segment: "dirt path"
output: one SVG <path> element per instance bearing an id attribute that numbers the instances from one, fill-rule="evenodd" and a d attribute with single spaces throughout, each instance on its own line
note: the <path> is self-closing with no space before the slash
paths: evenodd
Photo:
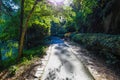
<path id="1" fill-rule="evenodd" d="M 94 80 L 91 75 L 83 65 L 80 60 L 77 59 L 76 56 L 73 55 L 71 48 L 64 43 L 59 43 L 57 44 L 52 44 L 51 55 L 47 65 L 42 76 L 41 80 Z"/>

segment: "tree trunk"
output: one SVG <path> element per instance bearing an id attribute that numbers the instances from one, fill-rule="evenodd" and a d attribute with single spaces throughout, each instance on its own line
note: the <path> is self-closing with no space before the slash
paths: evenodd
<path id="1" fill-rule="evenodd" d="M 23 25 L 24 13 L 24 1 L 26 0 L 22 0 L 21 3 L 21 7 L 20 20 L 20 30 L 19 28 L 20 32 L 20 37 L 21 37 Z"/>
<path id="2" fill-rule="evenodd" d="M 24 0 L 22 0 L 21 3 L 21 9 L 20 18 L 20 22 L 19 35 L 19 51 L 20 51 L 20 41 L 22 32 L 23 26 L 24 13 Z M 19 54 L 19 56 L 20 56 L 20 55 Z M 18 59 L 19 59 L 19 58 L 18 57 Z M 19 52 L 18 52 L 18 53 L 19 53 Z"/>
<path id="3" fill-rule="evenodd" d="M 23 27 L 20 39 L 19 49 L 18 60 L 21 58 L 23 51 L 24 44 L 25 34 L 27 30 L 28 24 L 29 21 L 36 6 L 38 2 L 38 0 L 36 0 L 34 3 L 34 4 L 27 18 L 24 26 Z"/>

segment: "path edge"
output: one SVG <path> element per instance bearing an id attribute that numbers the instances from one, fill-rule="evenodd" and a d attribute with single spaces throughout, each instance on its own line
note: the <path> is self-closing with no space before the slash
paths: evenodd
<path id="1" fill-rule="evenodd" d="M 70 47 L 71 50 L 73 54 L 77 59 L 81 61 L 81 62 L 85 68 L 90 74 L 93 79 L 94 80 L 96 80 L 95 75 L 94 75 L 92 70 L 91 70 L 90 66 L 87 66 L 81 59 L 80 60 L 76 54 L 77 52 L 74 51 L 68 43 L 70 43 L 65 41 L 65 44 Z"/>

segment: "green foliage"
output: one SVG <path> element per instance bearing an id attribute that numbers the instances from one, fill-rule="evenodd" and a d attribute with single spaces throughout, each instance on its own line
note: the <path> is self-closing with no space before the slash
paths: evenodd
<path id="1" fill-rule="evenodd" d="M 49 5 L 48 7 L 48 3 L 47 5 L 44 1 L 40 1 L 36 7 L 29 21 L 29 26 L 33 26 L 32 25 L 35 21 L 35 23 L 38 22 L 36 23 L 41 23 L 46 25 L 50 27 L 51 25 L 50 23 L 53 19 L 52 20 L 53 16 L 53 11 Z M 25 9 L 24 7 L 25 15 L 24 13 L 25 17 L 24 15 L 24 21 L 26 19 L 30 11 L 33 6 L 35 0 L 30 0 L 32 1 L 28 0 L 25 0 Z"/>
<path id="2" fill-rule="evenodd" d="M 119 35 L 115 35 L 101 34 L 93 34 L 87 33 L 89 34 L 86 33 L 82 34 L 77 34 L 72 37 L 72 40 L 80 44 L 86 45 L 84 46 L 86 47 L 88 51 L 93 51 L 93 53 L 95 52 L 98 57 L 99 54 L 99 56 L 107 58 L 106 59 L 106 63 L 109 64 L 114 64 L 116 61 L 116 56 L 120 56 L 120 37 Z"/>
<path id="3" fill-rule="evenodd" d="M 9 68 L 9 72 L 11 76 L 15 75 L 17 70 L 18 70 L 18 67 L 16 66 L 12 66 Z"/>
<path id="4" fill-rule="evenodd" d="M 28 58 L 27 57 L 23 57 L 21 61 L 22 64 L 25 65 L 29 64 L 30 62 Z"/>
<path id="5" fill-rule="evenodd" d="M 5 21 L 6 20 L 0 19 L 0 24 L 3 24 Z"/>
<path id="6" fill-rule="evenodd" d="M 57 36 L 63 38 L 65 33 L 68 31 L 66 30 L 64 25 L 65 23 L 64 22 L 58 23 L 52 21 L 51 24 L 51 35 L 53 36 Z"/>
<path id="7" fill-rule="evenodd" d="M 49 36 L 50 32 L 50 27 L 43 23 L 38 22 L 34 22 L 36 23 L 33 23 L 31 27 L 28 28 L 27 32 L 26 36 L 27 35 L 26 43 L 27 47 L 27 48 L 31 48 L 35 46 L 39 46 L 40 44 L 44 44 L 44 42 L 43 41 L 45 37 Z"/>
<path id="8" fill-rule="evenodd" d="M 4 21 L 5 21 L 3 25 L 1 27 L 2 29 L 0 30 L 2 30 L 0 34 L 0 39 L 3 40 L 7 40 L 18 39 L 19 32 L 18 34 L 19 28 L 19 18 L 18 14 L 10 18 L 8 17 L 9 18 L 4 17 Z"/>
<path id="9" fill-rule="evenodd" d="M 62 17 L 63 15 L 67 22 L 68 20 L 68 22 L 71 21 L 71 22 L 74 21 L 74 18 L 76 15 L 75 11 L 72 10 L 72 7 L 68 6 L 70 7 L 65 7 L 63 12 L 61 13 L 63 14 Z"/>
<path id="10" fill-rule="evenodd" d="M 73 10 L 71 11 L 74 11 L 76 15 L 77 16 L 72 17 L 73 21 L 72 23 L 74 23 L 76 27 L 77 32 L 78 31 L 82 31 L 80 30 L 85 28 L 87 33 L 87 29 L 90 27 L 91 23 L 91 19 L 89 19 L 89 17 L 92 13 L 93 15 L 94 8 L 96 8 L 98 4 L 96 3 L 99 1 L 93 0 L 74 0 L 73 3 L 74 5 L 72 7 Z"/>
<path id="11" fill-rule="evenodd" d="M 8 59 L 1 61 L 1 66 L 0 64 L 1 68 L 6 68 L 16 63 L 17 58 L 15 57 L 17 56 L 12 56 L 8 58 Z"/>
<path id="12" fill-rule="evenodd" d="M 58 31 L 57 36 L 63 38 L 65 33 L 68 31 L 63 27 L 59 27 L 61 28 L 57 31 L 57 33 Z"/>
<path id="13" fill-rule="evenodd" d="M 30 60 L 34 58 L 36 56 L 41 56 L 41 58 L 44 54 L 45 56 L 46 51 L 46 47 L 42 46 L 37 46 L 39 47 L 35 47 L 30 49 L 24 50 L 23 55 L 23 59 L 22 57 L 19 63 L 20 64 L 25 65 L 30 64 Z M 10 57 L 9 58 L 0 62 L 0 65 L 1 69 L 0 70 L 3 69 L 10 67 L 10 71 L 11 74 L 15 74 L 16 70 L 17 70 L 16 67 L 16 65 L 15 67 L 11 65 L 14 65 L 18 62 L 15 61 L 17 60 L 17 56 L 13 56 L 13 54 L 11 50 L 7 52 L 6 57 Z M 11 66 L 13 67 L 11 69 L 10 65 Z M 14 55 L 17 54 L 16 52 Z"/>
<path id="14" fill-rule="evenodd" d="M 11 50 L 4 55 L 7 57 L 11 57 L 12 55 L 12 49 L 9 49 Z"/>
<path id="15" fill-rule="evenodd" d="M 101 53 L 105 53 L 103 52 L 108 53 L 113 53 L 115 55 L 120 55 L 120 36 L 118 35 L 114 35 L 100 34 L 90 34 L 84 33 L 86 34 L 77 34 L 72 37 L 72 40 L 76 42 L 81 44 L 85 44 L 88 49 L 95 49 L 100 50 Z"/>
<path id="16" fill-rule="evenodd" d="M 1 0 L 1 5 L 2 3 L 1 8 L 0 23 L 0 40 L 7 40 L 18 39 L 18 35 L 19 33 L 18 34 L 19 24 L 19 10 L 18 12 L 19 8 L 18 9 L 17 7 L 20 7 L 19 6 L 19 0 Z M 16 6 L 16 7 L 16 8 L 14 7 L 12 6 Z"/>
<path id="17" fill-rule="evenodd" d="M 43 39 L 50 34 L 50 28 L 51 24 L 50 23 L 53 17 L 55 19 L 53 16 L 52 12 L 51 7 L 50 7 L 45 3 L 43 2 L 45 1 L 41 1 L 37 6 L 34 11 L 31 18 L 30 18 L 28 26 L 29 26 L 27 36 L 29 35 L 29 37 L 28 39 L 27 37 L 26 44 L 30 42 L 30 44 L 32 44 L 31 43 L 36 45 L 37 43 L 37 46 L 40 45 L 38 42 L 43 43 Z M 0 40 L 5 41 L 6 44 L 8 40 L 19 40 L 19 35 L 20 29 L 19 31 L 20 23 L 20 6 L 21 8 L 20 3 L 22 1 L 16 0 L 11 0 L 11 2 L 12 6 L 9 5 L 10 4 L 10 0 L 6 0 L 4 1 L 8 3 L 6 3 L 4 4 L 6 5 L 8 4 L 9 10 L 10 9 L 12 9 L 12 11 L 10 10 L 8 13 L 10 12 L 11 15 L 10 15 L 3 13 L 5 14 L 0 14 Z M 5 48 L 6 49 L 2 49 L 0 50 L 5 50 L 9 49 L 5 55 L 5 56 L 10 59 L 7 59 L 3 61 L 2 62 L 3 66 L 6 67 L 15 63 L 16 59 L 16 56 L 14 56 L 15 54 L 13 56 L 13 52 L 14 53 L 12 49 L 14 48 L 18 48 L 18 44 L 9 43 Z M 24 6 L 25 5 L 24 9 L 23 28 L 26 22 L 27 17 L 31 10 L 35 1 L 36 0 L 25 0 Z M 25 57 L 30 56 L 31 59 L 35 53 L 36 55 L 37 53 L 35 50 L 30 54 Z M 40 49 L 36 51 L 41 52 L 41 56 L 42 54 L 42 50 L 39 46 Z M 13 6 L 16 6 L 17 9 L 13 9 Z M 30 36 L 33 35 L 32 38 Z M 11 64 L 9 63 L 14 62 Z M 29 45 L 31 46 L 32 46 L 32 45 Z M 15 4 L 12 4 L 13 3 Z M 31 40 L 28 40 L 29 39 Z"/>
<path id="18" fill-rule="evenodd" d="M 4 43 L 2 47 L 1 45 L 1 51 L 0 49 L 1 53 L 1 59 L 2 57 L 1 61 L 1 65 L 0 66 L 4 67 L 5 68 L 9 66 L 14 64 L 16 61 L 17 57 L 18 43 L 13 41 L 6 41 L 5 44 Z"/>
<path id="19" fill-rule="evenodd" d="M 75 32 L 77 30 L 75 24 L 76 23 L 68 22 L 67 22 L 66 26 L 66 30 L 69 32 Z"/>
<path id="20" fill-rule="evenodd" d="M 95 0 L 81 0 L 80 5 L 81 3 L 81 8 L 80 13 L 82 13 L 83 17 L 87 18 L 85 17 L 89 16 L 87 15 L 90 14 L 93 12 L 93 8 L 97 6 L 97 1 Z"/>
<path id="21" fill-rule="evenodd" d="M 45 47 L 43 46 L 37 46 L 39 47 L 35 47 L 27 50 L 24 50 L 23 54 L 25 57 L 29 57 L 30 59 L 35 55 L 40 55 L 41 56 L 45 54 Z"/>

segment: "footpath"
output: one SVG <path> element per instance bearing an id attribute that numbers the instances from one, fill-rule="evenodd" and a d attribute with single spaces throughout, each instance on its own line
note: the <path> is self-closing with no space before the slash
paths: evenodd
<path id="1" fill-rule="evenodd" d="M 43 59 L 42 63 L 44 67 L 38 68 L 35 75 L 37 77 L 33 80 L 94 80 L 94 79 L 86 68 L 83 64 L 73 53 L 72 49 L 65 43 L 59 43 L 57 44 L 53 44 L 49 47 L 48 54 L 49 52 L 49 57 L 45 59 L 47 59 L 48 60 Z"/>

